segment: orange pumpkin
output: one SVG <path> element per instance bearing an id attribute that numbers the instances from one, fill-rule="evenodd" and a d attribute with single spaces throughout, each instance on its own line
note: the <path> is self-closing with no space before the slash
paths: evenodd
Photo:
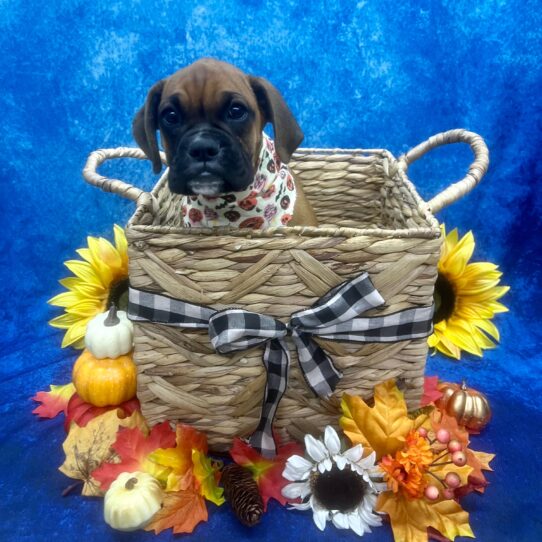
<path id="1" fill-rule="evenodd" d="M 135 396 L 137 383 L 137 370 L 132 358 L 127 354 L 114 359 L 108 358 L 97 359 L 90 351 L 85 349 L 74 365 L 72 377 L 78 395 L 86 402 L 98 407 L 121 404 Z"/>

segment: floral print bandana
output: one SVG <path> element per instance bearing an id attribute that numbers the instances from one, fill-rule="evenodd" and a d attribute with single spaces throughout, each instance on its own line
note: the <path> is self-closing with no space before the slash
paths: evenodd
<path id="1" fill-rule="evenodd" d="M 229 226 L 240 228 L 265 229 L 275 227 L 286 226 L 291 219 L 296 197 L 295 184 L 291 173 L 287 165 L 281 162 L 276 152 L 274 142 L 264 133 L 258 168 L 253 182 L 245 191 L 230 193 L 212 197 L 200 195 L 186 196 L 182 205 L 183 227 L 206 227 Z"/>

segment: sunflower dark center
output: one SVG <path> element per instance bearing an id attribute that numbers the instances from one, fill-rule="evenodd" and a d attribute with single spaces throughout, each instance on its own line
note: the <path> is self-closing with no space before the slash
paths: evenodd
<path id="1" fill-rule="evenodd" d="M 344 470 L 340 470 L 334 465 L 331 470 L 323 473 L 315 473 L 311 481 L 312 491 L 314 496 L 320 505 L 330 510 L 338 510 L 344 513 L 352 510 L 358 506 L 362 501 L 366 492 L 367 486 L 362 477 L 352 471 L 349 467 L 345 467 Z"/>
<path id="2" fill-rule="evenodd" d="M 110 287 L 109 296 L 107 302 L 107 310 L 113 304 L 120 310 L 126 311 L 128 304 L 128 295 L 129 279 L 123 279 L 119 281 L 114 283 Z"/>
<path id="3" fill-rule="evenodd" d="M 439 272 L 435 287 L 434 295 L 435 307 L 435 312 L 433 317 L 433 321 L 435 324 L 451 317 L 454 311 L 456 299 L 454 288 L 448 279 Z"/>

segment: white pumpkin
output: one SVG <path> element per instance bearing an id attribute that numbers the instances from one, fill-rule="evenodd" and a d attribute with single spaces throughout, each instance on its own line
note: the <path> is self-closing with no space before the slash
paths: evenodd
<path id="1" fill-rule="evenodd" d="M 119 475 L 111 485 L 104 498 L 104 518 L 106 523 L 115 529 L 123 531 L 132 531 L 145 527 L 161 507 L 164 495 L 160 482 L 150 475 L 142 472 L 126 472 Z"/>
<path id="2" fill-rule="evenodd" d="M 85 336 L 85 343 L 86 347 L 93 355 L 96 359 L 109 358 L 115 358 L 129 353 L 133 347 L 133 323 L 128 319 L 126 311 L 117 311 L 116 307 L 112 305 L 108 312 L 100 313 L 87 323 L 87 328 Z"/>

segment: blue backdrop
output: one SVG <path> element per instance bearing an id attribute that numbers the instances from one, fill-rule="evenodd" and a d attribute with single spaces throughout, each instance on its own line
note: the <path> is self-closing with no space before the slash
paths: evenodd
<path id="1" fill-rule="evenodd" d="M 101 521 L 102 501 L 59 495 L 69 481 L 55 469 L 62 463 L 61 445 L 64 435 L 60 420 L 41 422 L 32 417 L 30 397 L 39 390 L 68 380 L 75 354 L 60 349 L 61 335 L 45 323 L 59 312 L 46 305 L 46 300 L 61 290 L 56 280 L 68 275 L 61 262 L 72 257 L 89 234 L 111 237 L 113 222 L 123 224 L 134 209 L 130 203 L 86 186 L 79 175 L 88 153 L 96 148 L 132 144 L 131 119 L 152 83 L 202 56 L 212 56 L 234 63 L 246 71 L 269 78 L 282 91 L 306 134 L 304 146 L 386 148 L 397 154 L 443 130 L 461 127 L 483 134 L 491 151 L 491 170 L 474 193 L 440 214 L 440 219 L 463 233 L 472 228 L 478 244 L 474 259 L 498 262 L 511 291 L 503 301 L 511 310 L 495 320 L 503 335 L 500 348 L 455 364 L 437 356 L 429 360 L 428 372 L 449 379 L 467 378 L 470 384 L 486 392 L 494 408 L 494 420 L 472 447 L 497 454 L 486 496 L 465 499 L 474 531 L 482 542 L 539 540 L 542 533 L 540 498 L 540 461 L 542 414 L 540 368 L 541 208 L 540 180 L 542 19 L 539 1 L 362 1 L 314 0 L 310 2 L 233 0 L 215 1 L 39 1 L 5 0 L 0 4 L 0 99 L 2 155 L 0 166 L 1 298 L 0 369 L 0 540 L 39 540 L 87 538 L 91 540 L 152 540 L 151 533 L 125 535 L 114 532 Z M 238 525 L 226 507 L 220 508 L 188 540 L 308 540 L 318 535 L 309 515 L 291 513 L 274 506 L 261 525 L 251 531 Z M 427 199 L 463 175 L 472 158 L 468 147 L 459 145 L 432 152 L 412 167 L 410 176 Z M 154 183 L 149 164 L 117 164 L 105 171 L 148 188 Z M 321 540 L 355 540 L 355 535 L 328 528 Z M 382 527 L 367 540 L 391 540 L 391 530 Z"/>

